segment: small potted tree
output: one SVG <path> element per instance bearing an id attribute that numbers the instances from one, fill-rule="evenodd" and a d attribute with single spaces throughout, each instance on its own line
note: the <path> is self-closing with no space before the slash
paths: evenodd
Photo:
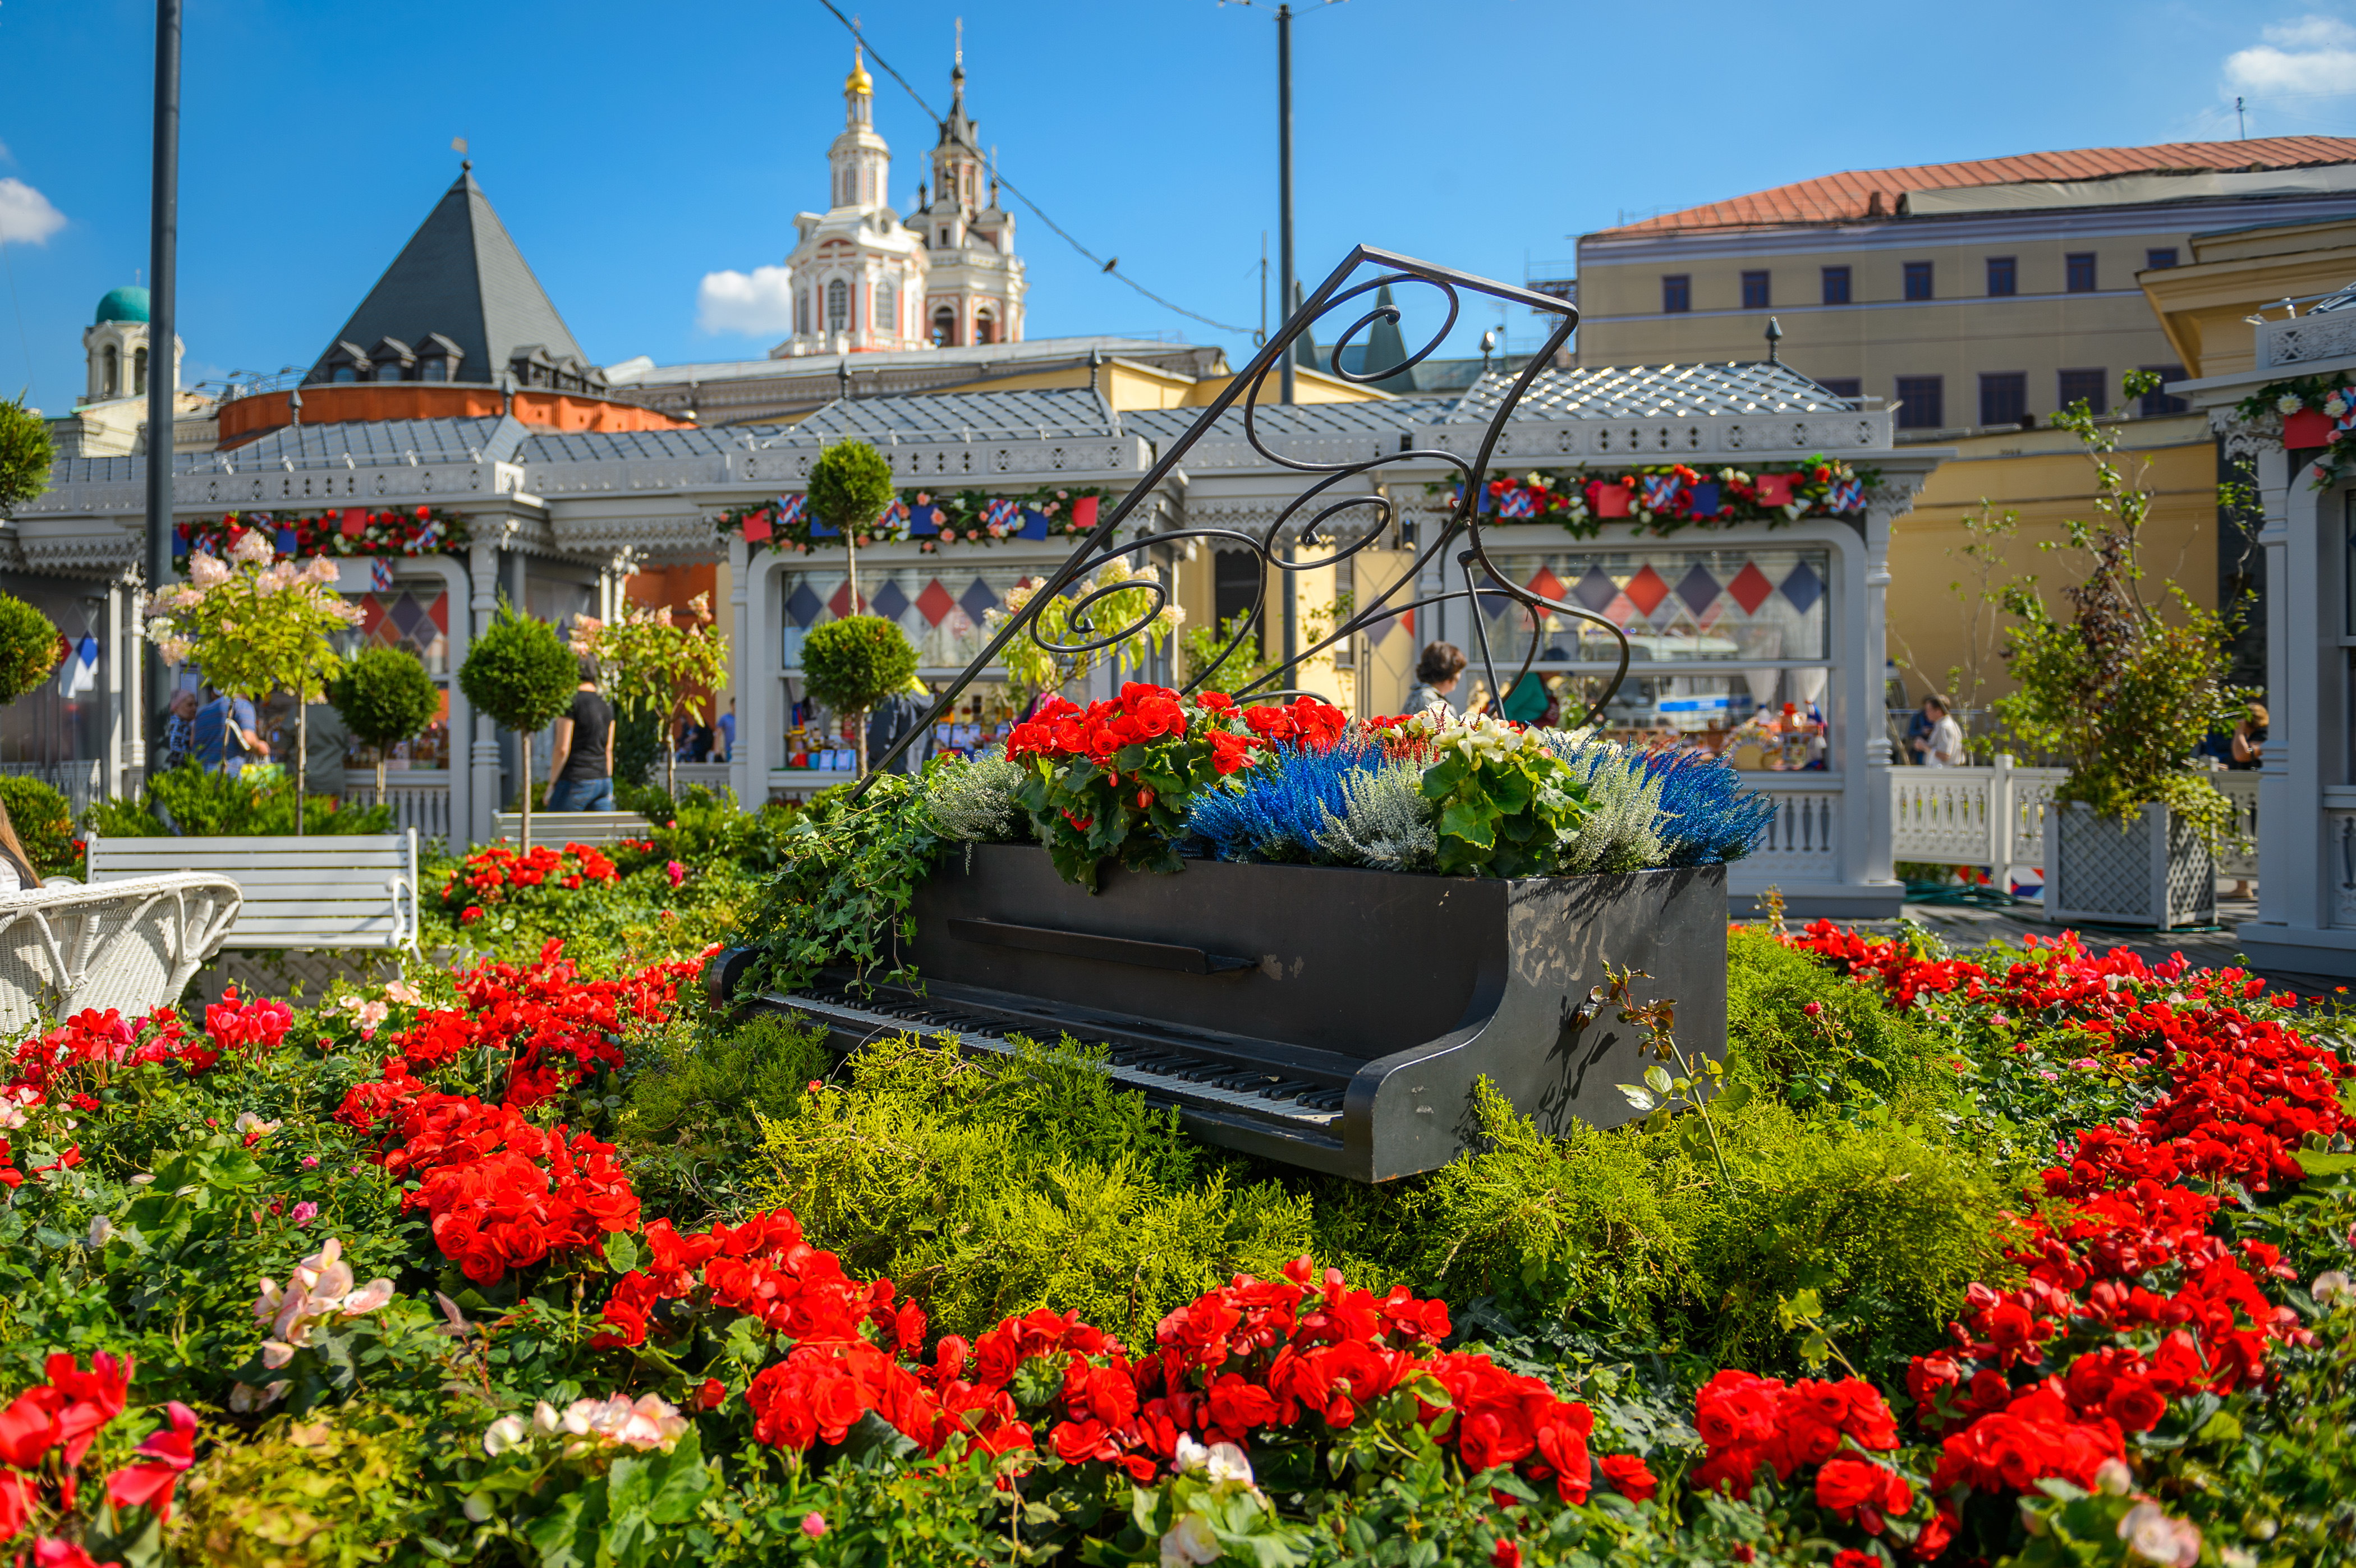
<path id="1" fill-rule="evenodd" d="M 917 668 L 917 654 L 895 624 L 877 615 L 854 615 L 822 624 L 809 631 L 802 649 L 803 672 L 810 698 L 822 706 L 851 720 L 859 773 L 866 772 L 866 715 L 871 709 L 906 684 Z"/>
<path id="2" fill-rule="evenodd" d="M 2229 686 L 2225 624 L 2171 583 L 2156 603 L 2144 594 L 2136 550 L 2152 497 L 2106 457 L 2115 447 L 2115 429 L 2097 425 L 2083 402 L 2056 419 L 2079 435 L 2097 462 L 2100 522 L 2070 524 L 2072 544 L 2087 564 L 2084 577 L 2067 590 L 2071 619 L 2055 620 L 2031 580 L 2005 589 L 2003 606 L 2018 624 L 2007 628 L 2005 656 L 2019 687 L 1996 705 L 2018 747 L 2067 758 L 2071 771 L 2047 816 L 2045 908 L 2049 918 L 2173 927 L 2214 917 L 2214 854 L 2233 829 L 2233 805 L 2191 762 L 2203 737 L 2225 725 L 2244 694 Z M 2146 390 L 2129 375 L 2128 395 Z"/>
<path id="3" fill-rule="evenodd" d="M 671 727 L 692 692 L 719 688 L 727 670 L 727 642 L 712 623 L 708 596 L 699 594 L 691 603 L 691 617 L 677 620 L 669 607 L 626 606 L 620 619 L 596 626 L 583 649 L 600 660 L 620 709 L 634 718 L 652 717 L 661 729 L 666 792 L 676 803 L 676 748 Z"/>
<path id="4" fill-rule="evenodd" d="M 551 625 L 519 613 L 503 601 L 490 628 L 473 644 L 459 672 L 459 685 L 470 702 L 499 726 L 519 735 L 520 838 L 523 850 L 530 849 L 531 790 L 530 737 L 566 712 L 580 680 L 578 658 Z"/>
<path id="5" fill-rule="evenodd" d="M 354 737 L 375 752 L 375 805 L 385 804 L 387 753 L 391 748 L 415 738 L 434 720 L 440 709 L 441 695 L 435 682 L 413 653 L 380 645 L 363 649 L 328 687 L 328 699 Z"/>
<path id="6" fill-rule="evenodd" d="M 819 522 L 840 532 L 848 551 L 848 575 L 853 612 L 862 608 L 857 575 L 856 549 L 862 535 L 872 529 L 896 496 L 890 464 L 872 445 L 856 441 L 840 443 L 826 449 L 813 464 L 808 480 L 808 505 Z"/>

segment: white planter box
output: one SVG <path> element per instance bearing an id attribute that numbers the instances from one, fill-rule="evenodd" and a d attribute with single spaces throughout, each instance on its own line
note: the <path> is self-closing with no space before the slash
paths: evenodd
<path id="1" fill-rule="evenodd" d="M 2149 804 L 2126 827 L 2079 802 L 2047 809 L 2044 825 L 2046 880 L 2043 906 L 2048 921 L 2150 926 L 2162 931 L 2214 922 L 2216 869 L 2212 857 L 2190 822 L 2174 818 L 2164 805 Z"/>

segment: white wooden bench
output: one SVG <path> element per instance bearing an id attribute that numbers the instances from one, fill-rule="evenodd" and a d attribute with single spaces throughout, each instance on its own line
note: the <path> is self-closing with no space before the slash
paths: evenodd
<path id="1" fill-rule="evenodd" d="M 233 948 L 414 950 L 419 935 L 419 849 L 417 833 L 412 829 L 399 833 L 364 836 L 89 837 L 86 871 L 91 883 L 100 884 L 173 871 L 212 872 L 233 880 L 242 893 L 243 906 L 222 945 Z"/>
<path id="2" fill-rule="evenodd" d="M 534 811 L 531 816 L 531 836 L 533 846 L 559 848 L 571 842 L 602 849 L 623 839 L 646 839 L 653 827 L 640 813 L 614 811 L 568 812 Z M 513 844 L 520 841 L 522 827 L 520 814 L 512 811 L 496 814 L 495 837 Z"/>
<path id="3" fill-rule="evenodd" d="M 178 999 L 199 965 L 219 950 L 241 911 L 241 896 L 235 881 L 219 875 L 185 873 L 112 881 L 91 887 L 62 879 L 37 889 L 0 895 L 0 1038 L 15 1039 L 90 1008 L 117 1008 L 126 1017 L 137 1017 Z"/>

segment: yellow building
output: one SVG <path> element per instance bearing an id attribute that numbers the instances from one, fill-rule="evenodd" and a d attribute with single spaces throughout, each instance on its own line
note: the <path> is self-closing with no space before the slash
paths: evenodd
<path id="1" fill-rule="evenodd" d="M 2253 368 L 2253 315 L 2278 319 L 2344 287 L 2356 274 L 2356 213 L 2319 221 L 2274 222 L 2191 236 L 2190 261 L 2176 269 L 2138 274 L 2142 289 L 2190 379 L 2231 375 Z"/>
<path id="2" fill-rule="evenodd" d="M 2083 150 L 1831 175 L 1587 235 L 1579 241 L 1580 364 L 1600 366 L 1755 359 L 1771 315 L 1782 326 L 1782 358 L 1840 394 L 1895 400 L 1900 432 L 1944 443 L 1965 432 L 2043 420 L 2083 397 L 2099 411 L 2119 404 L 2125 373 L 2143 368 L 2179 375 L 2190 366 L 2153 315 L 2138 280 L 2192 260 L 2195 234 L 2251 225 L 2342 218 L 2356 192 L 2356 138 L 2285 137 L 2237 142 Z M 2139 412 L 2180 411 L 2180 405 L 2154 396 Z"/>

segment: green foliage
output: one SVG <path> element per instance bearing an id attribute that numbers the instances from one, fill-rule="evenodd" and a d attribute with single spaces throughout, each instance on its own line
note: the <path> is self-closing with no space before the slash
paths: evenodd
<path id="1" fill-rule="evenodd" d="M 917 884 L 929 871 L 941 848 L 914 779 L 903 774 L 878 774 L 865 796 L 852 803 L 848 787 L 819 794 L 805 813 L 787 823 L 778 840 L 783 863 L 744 926 L 744 940 L 764 950 L 749 983 L 759 988 L 798 990 L 830 965 L 850 968 L 862 985 L 881 970 L 888 980 L 901 976 L 894 938 L 914 935 L 909 906 Z"/>
<path id="2" fill-rule="evenodd" d="M 407 650 L 376 645 L 362 649 L 328 686 L 327 698 L 358 741 L 381 752 L 418 736 L 436 718 L 440 703 L 440 689 L 417 656 Z"/>
<path id="3" fill-rule="evenodd" d="M 1239 612 L 1215 625 L 1200 624 L 1187 628 L 1180 640 L 1186 680 L 1194 690 L 1233 693 L 1259 680 L 1272 668 L 1264 659 L 1258 631 L 1250 628 L 1251 612 Z M 1232 642 L 1237 645 L 1233 655 L 1219 664 L 1220 656 Z"/>
<path id="4" fill-rule="evenodd" d="M 88 829 L 105 837 L 188 836 L 292 836 L 294 831 L 294 785 L 282 769 L 252 766 L 237 776 L 206 769 L 191 762 L 171 771 L 150 774 L 138 802 L 112 797 L 94 802 L 88 816 Z M 392 831 L 391 807 L 336 805 L 327 795 L 306 796 L 305 827 L 313 835 L 368 835 Z"/>
<path id="5" fill-rule="evenodd" d="M 0 517 L 5 517 L 45 492 L 55 455 L 46 421 L 26 408 L 22 392 L 14 401 L 0 401 Z"/>
<path id="6" fill-rule="evenodd" d="M 905 687 L 917 670 L 918 656 L 894 621 L 863 613 L 822 624 L 806 634 L 801 658 L 805 681 L 810 698 L 824 708 L 853 719 L 862 769 L 864 765 L 864 715 L 885 698 Z"/>
<path id="7" fill-rule="evenodd" d="M 775 1014 L 758 1014 L 738 1026 L 702 1033 L 680 1021 L 634 1046 L 629 1053 L 624 1104 L 616 1119 L 616 1136 L 641 1157 L 636 1178 L 642 1192 L 691 1195 L 715 1212 L 744 1206 L 748 1166 L 763 1137 L 759 1116 L 787 1117 L 798 1112 L 808 1084 L 827 1073 L 832 1062 L 819 1035 Z"/>
<path id="8" fill-rule="evenodd" d="M 1784 946 L 1761 926 L 1741 924 L 1729 932 L 1729 1084 L 1757 1095 L 1782 1098 L 1795 1107 L 1869 1107 L 1885 1104 L 1933 1115 L 1954 1108 L 1953 1051 L 1943 1051 L 1912 1016 L 1883 1008 L 1878 989 L 1857 986 L 1804 953 Z"/>
<path id="9" fill-rule="evenodd" d="M 839 1253 L 851 1271 L 887 1275 L 925 1305 L 937 1329 L 974 1336 L 1006 1316 L 1045 1306 L 1072 1310 L 1132 1344 L 1150 1344 L 1161 1317 L 1239 1270 L 1267 1275 L 1315 1245 L 1309 1202 L 1276 1182 L 1239 1179 L 1239 1165 L 1205 1152 L 1176 1130 L 1174 1113 L 1148 1110 L 1141 1096 L 1119 1091 L 1068 1041 L 1058 1051 L 1025 1045 L 1011 1062 L 978 1062 L 903 1039 L 874 1041 L 850 1059 L 847 1084 L 808 1095 L 797 1115 L 764 1115 L 763 1184 L 767 1200 L 792 1207 L 816 1243 Z"/>
<path id="10" fill-rule="evenodd" d="M 849 538 L 870 530 L 885 507 L 895 498 L 895 486 L 890 464 L 870 443 L 847 440 L 827 447 L 811 465 L 808 482 L 808 505 L 819 520 Z"/>
<path id="11" fill-rule="evenodd" d="M 1587 788 L 1533 731 L 1517 735 L 1500 726 L 1477 724 L 1448 731 L 1434 746 L 1434 759 L 1422 776 L 1421 792 L 1436 805 L 1440 873 L 1508 877 L 1546 874 L 1554 869 L 1562 844 L 1573 838 L 1583 817 Z"/>
<path id="12" fill-rule="evenodd" d="M 61 656 L 60 633 L 52 621 L 36 607 L 12 595 L 0 592 L 0 706 L 11 703 L 41 683 L 56 667 Z M 0 422 L 4 422 L 8 405 L 0 403 Z M 5 515 L 5 496 L 0 495 L 0 515 Z"/>
<path id="13" fill-rule="evenodd" d="M 501 728 L 528 734 L 536 732 L 567 711 L 580 682 L 578 659 L 552 626 L 520 613 L 503 601 L 490 627 L 472 644 L 459 672 L 459 685 L 469 701 Z"/>
<path id="14" fill-rule="evenodd" d="M 2072 619 L 2054 620 L 2031 578 L 2012 583 L 2002 591 L 2003 609 L 2019 623 L 2007 628 L 2004 655 L 2018 688 L 1996 704 L 2015 745 L 2027 752 L 2062 754 L 2072 771 L 2055 798 L 2080 802 L 2126 823 L 2145 804 L 2158 801 L 2199 824 L 2213 847 L 2231 820 L 2231 807 L 2207 780 L 2186 770 L 2203 738 L 2227 724 L 2245 695 L 2226 684 L 2231 663 L 2223 618 L 2197 605 L 2174 583 L 2167 589 L 2176 619 L 2167 619 L 2141 596 L 2140 532 L 2154 499 L 2113 460 L 2118 432 L 2097 423 L 2083 401 L 2054 418 L 2078 436 L 2096 467 L 2098 522 L 2069 522 L 2069 546 L 2083 557 L 2086 575 L 2067 590 Z"/>
<path id="15" fill-rule="evenodd" d="M 230 1568 L 358 1568 L 391 1561 L 396 1545 L 411 1533 L 427 1489 L 420 1486 L 422 1434 L 417 1422 L 380 1407 L 359 1406 L 302 1422 L 277 1416 L 243 1442 L 224 1444 L 211 1450 L 187 1477 L 169 1529 L 184 1559 Z"/>
<path id="16" fill-rule="evenodd" d="M 73 845 L 73 826 L 70 804 L 64 795 L 41 780 L 26 775 L 0 774 L 0 802 L 36 872 L 45 878 L 61 875 L 80 876 L 82 857 Z"/>
<path id="17" fill-rule="evenodd" d="M 656 769 L 667 748 L 664 723 L 652 712 L 616 712 L 614 772 L 618 804 L 624 809 L 648 814 L 650 808 L 668 815 L 671 809 L 670 793 L 652 784 Z M 635 795 L 628 793 L 634 786 L 646 793 Z"/>

